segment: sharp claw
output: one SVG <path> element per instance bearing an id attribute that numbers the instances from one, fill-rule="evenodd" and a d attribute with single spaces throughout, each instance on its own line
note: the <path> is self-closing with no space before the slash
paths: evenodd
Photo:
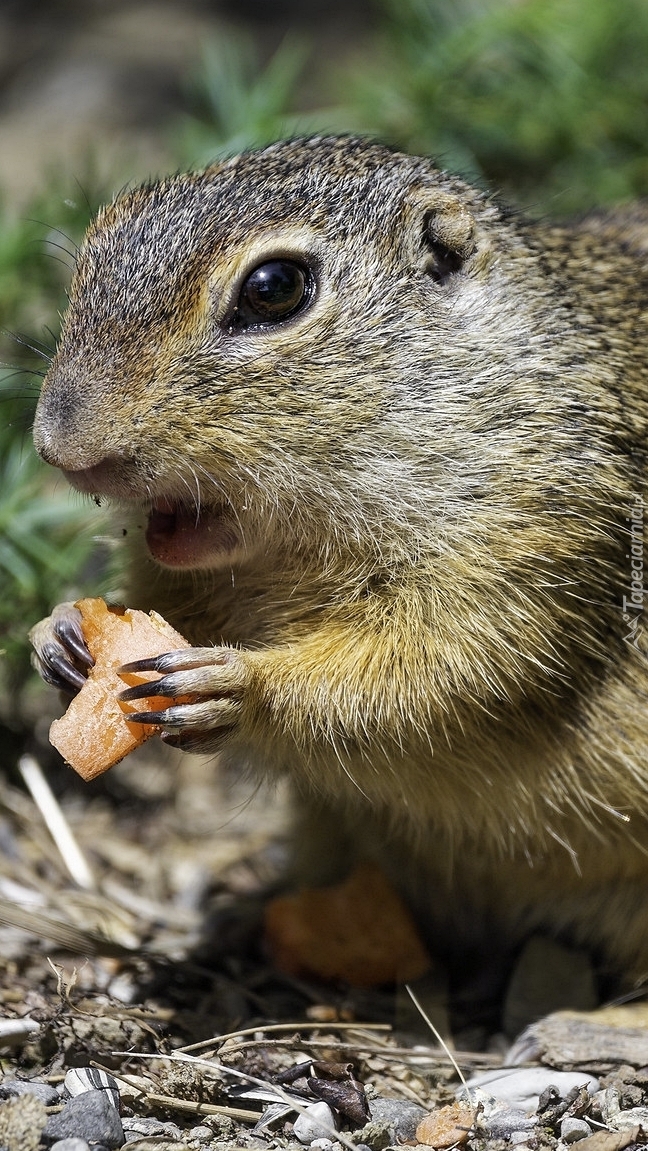
<path id="1" fill-rule="evenodd" d="M 118 670 L 119 674 L 124 673 L 154 671 L 160 671 L 158 664 L 163 657 L 152 657 L 135 661 L 122 665 Z"/>
<path id="2" fill-rule="evenodd" d="M 94 660 L 87 648 L 81 631 L 72 620 L 65 619 L 57 623 L 54 630 L 58 636 L 64 643 L 68 649 L 84 666 L 89 667 L 94 666 Z"/>
<path id="3" fill-rule="evenodd" d="M 160 733 L 160 739 L 167 745 L 181 749 L 185 748 L 190 741 L 190 738 L 184 733 L 164 731 Z"/>
<path id="4" fill-rule="evenodd" d="M 119 693 L 118 697 L 120 701 L 125 702 L 159 696 L 168 696 L 170 693 L 159 688 L 165 682 L 161 680 L 141 684 L 125 689 Z"/>
<path id="5" fill-rule="evenodd" d="M 39 670 L 48 683 L 58 687 L 63 682 L 63 690 L 80 690 L 86 682 L 86 676 L 69 662 L 64 651 L 56 645 L 48 644 L 43 647 L 39 659 Z"/>
<path id="6" fill-rule="evenodd" d="M 130 723 L 134 723 L 159 726 L 163 724 L 167 725 L 169 724 L 173 725 L 173 720 L 171 717 L 171 709 L 166 709 L 161 711 L 149 711 L 143 712 L 125 713 L 124 718 Z"/>
<path id="7" fill-rule="evenodd" d="M 81 676 L 81 684 L 72 683 L 44 665 L 41 664 L 38 668 L 39 673 L 44 682 L 53 687 L 63 692 L 69 697 L 76 695 L 86 681 Z"/>
<path id="8" fill-rule="evenodd" d="M 214 748 L 214 741 L 216 737 L 214 733 L 194 733 L 178 731 L 161 731 L 160 736 L 162 742 L 183 752 L 203 754 L 210 745 Z M 224 727 L 219 730 L 217 737 L 220 743 L 226 741 L 232 729 Z"/>
<path id="9" fill-rule="evenodd" d="M 74 689 L 74 693 L 84 687 L 87 681 L 87 677 L 71 665 L 66 665 L 64 673 L 64 678 L 68 685 L 68 690 L 70 688 Z"/>
<path id="10" fill-rule="evenodd" d="M 163 731 L 160 735 L 161 740 L 168 746 L 187 752 L 195 752 L 200 753 L 204 751 L 204 741 L 198 738 L 182 733 Z"/>

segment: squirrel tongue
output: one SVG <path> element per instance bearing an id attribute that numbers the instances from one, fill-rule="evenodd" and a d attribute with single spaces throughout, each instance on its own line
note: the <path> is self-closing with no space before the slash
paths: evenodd
<path id="1" fill-rule="evenodd" d="M 234 532 L 220 510 L 198 509 L 173 504 L 166 500 L 161 500 L 150 510 L 145 537 L 148 548 L 153 558 L 165 566 L 176 568 L 199 568 L 218 567 L 225 556 L 235 548 L 238 542 Z"/>

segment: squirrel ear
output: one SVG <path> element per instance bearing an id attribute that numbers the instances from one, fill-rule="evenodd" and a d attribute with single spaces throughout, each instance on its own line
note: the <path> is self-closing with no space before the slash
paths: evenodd
<path id="1" fill-rule="evenodd" d="M 477 250 L 475 222 L 473 215 L 458 197 L 434 190 L 421 190 L 416 197 L 416 222 L 419 230 L 415 261 L 436 283 L 445 284 Z"/>

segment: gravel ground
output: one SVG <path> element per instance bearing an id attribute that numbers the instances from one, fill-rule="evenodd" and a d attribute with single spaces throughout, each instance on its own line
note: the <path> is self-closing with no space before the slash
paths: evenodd
<path id="1" fill-rule="evenodd" d="M 43 797 L 39 760 L 47 765 L 46 744 L 21 761 L 22 782 L 4 781 L 0 810 L 0 1146 L 12 1151 L 51 1147 L 59 1151 L 111 1148 L 288 1148 L 310 1146 L 325 1151 L 361 1146 L 377 1151 L 404 1143 L 444 1148 L 560 1147 L 582 1140 L 583 1151 L 616 1151 L 643 1143 L 648 1127 L 648 1036 L 641 1013 L 555 1015 L 527 1030 L 511 1052 L 502 1037 L 492 1036 L 488 1051 L 456 1051 L 457 1070 L 401 993 L 328 987 L 289 978 L 274 970 L 262 948 L 261 910 L 267 895 L 278 888 L 286 856 L 286 796 L 255 792 L 224 779 L 213 760 L 184 756 L 149 744 L 94 784 L 82 785 L 68 770 L 51 765 L 48 774 L 59 802 Z"/>

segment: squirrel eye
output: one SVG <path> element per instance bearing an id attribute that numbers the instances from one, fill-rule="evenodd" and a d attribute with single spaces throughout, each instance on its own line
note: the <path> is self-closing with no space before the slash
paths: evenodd
<path id="1" fill-rule="evenodd" d="M 293 316 L 310 300 L 313 284 L 311 275 L 300 263 L 285 259 L 275 259 L 260 265 L 254 269 L 243 283 L 233 320 L 233 327 L 240 328 L 267 325 L 283 321 Z"/>

